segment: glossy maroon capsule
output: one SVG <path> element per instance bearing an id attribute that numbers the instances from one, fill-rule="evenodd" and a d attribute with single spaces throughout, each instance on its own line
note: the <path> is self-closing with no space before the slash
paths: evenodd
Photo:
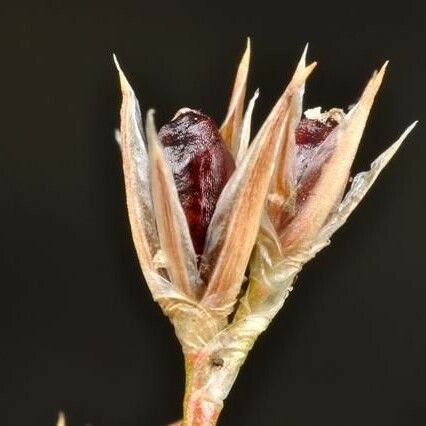
<path id="1" fill-rule="evenodd" d="M 172 170 L 180 201 L 186 216 L 195 251 L 198 255 L 202 254 L 208 227 L 218 199 L 224 187 L 235 168 L 234 160 L 225 145 L 213 120 L 201 112 L 188 109 L 184 109 L 177 113 L 174 119 L 162 127 L 159 132 L 159 137 L 164 148 L 167 161 Z"/>
<path id="2" fill-rule="evenodd" d="M 303 118 L 298 125 L 296 129 L 296 145 L 317 145 L 324 141 L 338 123 L 334 120 L 330 119 L 325 122 L 318 120 L 313 119 Z"/>
<path id="3" fill-rule="evenodd" d="M 330 119 L 324 122 L 319 120 L 303 118 L 298 125 L 295 132 L 297 149 L 296 154 L 296 180 L 299 181 L 307 167 L 312 160 L 317 150 L 317 148 L 328 136 L 337 125 L 337 121 Z"/>

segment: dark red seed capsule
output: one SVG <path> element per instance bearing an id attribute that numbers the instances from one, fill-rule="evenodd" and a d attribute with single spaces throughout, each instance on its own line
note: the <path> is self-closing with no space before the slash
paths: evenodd
<path id="1" fill-rule="evenodd" d="M 224 187 L 235 168 L 234 160 L 225 145 L 213 120 L 202 112 L 186 109 L 178 113 L 174 119 L 162 127 L 159 132 L 159 138 L 164 147 L 167 161 L 172 170 L 180 201 L 186 216 L 195 251 L 198 255 L 202 254 L 208 227 L 218 199 Z"/>
<path id="2" fill-rule="evenodd" d="M 329 119 L 324 122 L 319 120 L 303 118 L 298 125 L 295 132 L 297 148 L 296 155 L 296 180 L 299 181 L 308 166 L 314 157 L 318 147 L 327 137 L 338 124 L 334 119 Z"/>
<path id="3" fill-rule="evenodd" d="M 296 144 L 301 145 L 317 145 L 324 141 L 338 123 L 332 119 L 325 122 L 313 119 L 303 118 L 296 129 Z"/>

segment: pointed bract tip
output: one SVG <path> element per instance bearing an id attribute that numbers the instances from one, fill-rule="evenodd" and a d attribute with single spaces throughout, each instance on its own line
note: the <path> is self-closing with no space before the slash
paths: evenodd
<path id="1" fill-rule="evenodd" d="M 297 65 L 296 71 L 299 71 L 305 68 L 306 66 L 306 59 L 308 48 L 308 44 L 307 42 L 303 51 L 300 59 Z"/>
<path id="2" fill-rule="evenodd" d="M 369 84 L 373 84 L 373 83 L 377 85 L 378 84 L 380 85 L 382 81 L 388 65 L 389 63 L 389 61 L 385 61 L 385 63 L 381 66 L 379 70 L 375 70 L 370 80 Z"/>
<path id="3" fill-rule="evenodd" d="M 286 91 L 289 90 L 293 91 L 294 90 L 298 90 L 305 82 L 317 65 L 317 62 L 313 62 L 307 66 L 301 66 L 301 63 L 299 62 L 292 80 L 286 90 Z"/>
<path id="4" fill-rule="evenodd" d="M 395 153 L 401 144 L 405 141 L 407 137 L 416 126 L 418 124 L 418 120 L 415 121 L 407 127 L 400 137 L 398 141 L 392 145 L 389 149 L 393 148 L 393 150 Z"/>
<path id="5" fill-rule="evenodd" d="M 115 64 L 115 65 L 118 69 L 120 68 L 119 63 L 117 57 L 115 53 L 113 53 L 112 56 L 113 56 L 113 60 Z"/>
<path id="6" fill-rule="evenodd" d="M 404 132 L 405 137 L 406 136 L 416 127 L 419 122 L 419 120 L 414 121 L 412 124 L 411 123 L 408 127 Z"/>
<path id="7" fill-rule="evenodd" d="M 389 63 L 389 60 L 386 60 L 380 69 L 377 75 L 378 76 L 380 76 L 380 78 L 383 78 L 383 74 L 384 75 Z"/>
<path id="8" fill-rule="evenodd" d="M 379 70 L 380 71 L 375 70 L 372 76 L 365 87 L 359 100 L 349 111 L 345 118 L 351 117 L 360 107 L 365 108 L 369 111 L 373 103 L 375 97 L 382 83 L 385 72 L 389 61 L 386 61 L 383 65 Z"/>
<path id="9" fill-rule="evenodd" d="M 122 70 L 117 57 L 115 53 L 113 53 L 113 60 L 116 68 L 119 73 L 121 79 L 121 77 L 122 73 L 124 77 L 124 74 Z"/>
<path id="10" fill-rule="evenodd" d="M 410 126 L 409 125 L 401 135 L 397 141 L 395 142 L 380 155 L 372 164 L 372 166 L 375 164 L 380 164 L 380 170 L 383 169 L 399 149 L 400 147 L 414 128 L 417 125 L 418 121 L 414 121 Z"/>
<path id="11" fill-rule="evenodd" d="M 251 41 L 250 37 L 247 37 L 246 47 L 245 51 L 243 55 L 242 61 L 249 62 L 251 54 Z"/>
<path id="12" fill-rule="evenodd" d="M 117 56 L 113 53 L 113 59 L 116 67 L 119 74 L 120 83 L 121 89 L 123 93 L 132 91 L 131 87 L 121 68 L 120 64 L 119 64 Z"/>
<path id="13" fill-rule="evenodd" d="M 309 42 L 308 41 L 305 45 L 304 49 L 302 53 L 302 60 L 303 58 L 306 62 L 306 58 L 309 46 Z"/>

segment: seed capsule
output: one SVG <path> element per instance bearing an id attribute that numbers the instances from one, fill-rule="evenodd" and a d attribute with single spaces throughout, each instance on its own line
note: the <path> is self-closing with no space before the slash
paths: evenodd
<path id="1" fill-rule="evenodd" d="M 297 147 L 296 176 L 297 181 L 299 181 L 308 164 L 312 161 L 318 146 L 322 143 L 337 125 L 337 121 L 330 119 L 323 121 L 315 119 L 303 118 L 297 126 L 295 133 Z"/>
<path id="2" fill-rule="evenodd" d="M 324 141 L 329 134 L 334 128 L 338 124 L 334 119 L 330 119 L 325 122 L 318 120 L 306 118 L 303 118 L 298 125 L 296 131 L 296 144 L 300 146 L 303 145 L 317 145 Z"/>
<path id="3" fill-rule="evenodd" d="M 162 127 L 159 132 L 159 138 L 164 148 L 166 158 L 173 174 L 179 198 L 187 219 L 195 251 L 198 255 L 202 254 L 207 231 L 211 219 L 218 199 L 224 187 L 235 168 L 234 160 L 225 145 L 213 120 L 206 115 L 198 111 L 187 109 L 182 109 L 176 115 L 173 120 Z"/>

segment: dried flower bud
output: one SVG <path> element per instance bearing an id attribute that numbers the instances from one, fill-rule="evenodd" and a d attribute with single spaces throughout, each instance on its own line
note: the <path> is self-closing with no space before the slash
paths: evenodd
<path id="1" fill-rule="evenodd" d="M 235 164 L 221 137 L 214 121 L 209 117 L 201 112 L 189 109 L 183 109 L 178 112 L 172 121 L 163 126 L 159 132 L 159 139 L 163 145 L 166 159 L 172 171 L 180 201 L 187 219 L 191 236 L 196 254 L 201 256 L 203 249 L 208 227 L 210 222 L 218 199 L 224 187 L 235 168 Z"/>

